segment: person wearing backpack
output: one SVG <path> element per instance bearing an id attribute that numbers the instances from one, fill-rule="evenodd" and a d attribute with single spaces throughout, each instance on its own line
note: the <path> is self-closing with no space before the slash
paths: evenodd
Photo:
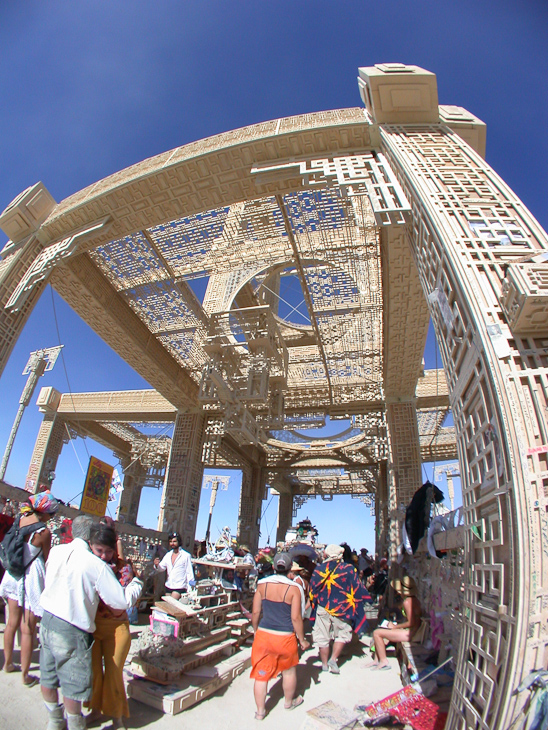
<path id="1" fill-rule="evenodd" d="M 21 645 L 20 658 L 23 683 L 30 688 L 38 682 L 38 678 L 29 674 L 37 621 L 42 615 L 40 597 L 45 585 L 45 565 L 51 546 L 51 534 L 46 525 L 47 521 L 58 511 L 59 503 L 48 490 L 29 497 L 28 501 L 22 505 L 20 514 L 2 541 L 0 548 L 0 558 L 6 571 L 0 585 L 0 596 L 7 602 L 9 612 L 4 634 L 4 672 L 18 671 L 13 662 L 14 641 L 17 630 L 21 627 Z"/>

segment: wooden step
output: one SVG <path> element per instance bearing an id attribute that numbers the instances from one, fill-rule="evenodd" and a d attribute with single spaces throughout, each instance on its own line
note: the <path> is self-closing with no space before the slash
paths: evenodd
<path id="1" fill-rule="evenodd" d="M 233 636 L 234 635 L 240 636 L 248 632 L 248 628 L 250 625 L 250 621 L 245 618 L 241 618 L 233 620 L 227 621 L 227 626 L 231 627 Z"/>
<path id="2" fill-rule="evenodd" d="M 251 648 L 244 648 L 236 654 L 213 665 L 208 665 L 191 670 L 190 674 L 186 674 L 178 681 L 165 686 L 143 679 L 133 678 L 129 680 L 127 688 L 128 696 L 171 715 L 177 714 L 209 696 L 229 683 L 251 665 Z"/>
<path id="3" fill-rule="evenodd" d="M 135 675 L 159 683 L 166 684 L 177 680 L 182 674 L 194 668 L 217 660 L 234 652 L 237 642 L 232 638 L 228 638 L 223 641 L 202 649 L 185 655 L 181 657 L 165 659 L 157 656 L 156 661 L 136 657 L 131 661 L 130 669 Z"/>

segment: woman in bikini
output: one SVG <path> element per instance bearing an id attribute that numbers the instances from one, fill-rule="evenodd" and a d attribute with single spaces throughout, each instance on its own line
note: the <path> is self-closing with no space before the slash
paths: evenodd
<path id="1" fill-rule="evenodd" d="M 402 610 L 405 620 L 400 623 L 388 622 L 387 626 L 376 629 L 373 633 L 373 638 L 375 649 L 375 660 L 367 665 L 376 670 L 389 670 L 390 666 L 386 654 L 386 643 L 409 642 L 421 625 L 421 618 L 422 610 L 417 595 L 416 584 L 410 576 L 405 576 L 400 580 L 394 580 L 391 584 L 402 604 Z"/>

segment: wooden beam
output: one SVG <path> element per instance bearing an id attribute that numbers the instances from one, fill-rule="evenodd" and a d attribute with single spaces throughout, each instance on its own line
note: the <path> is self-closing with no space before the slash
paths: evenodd
<path id="1" fill-rule="evenodd" d="M 86 253 L 69 260 L 64 266 L 56 267 L 51 276 L 50 283 L 85 322 L 121 357 L 178 409 L 188 410 L 197 408 L 198 386 L 169 352 L 163 347 L 122 297 L 99 271 Z"/>

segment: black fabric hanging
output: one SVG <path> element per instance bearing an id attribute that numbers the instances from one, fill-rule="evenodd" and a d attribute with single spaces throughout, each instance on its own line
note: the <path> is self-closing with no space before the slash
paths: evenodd
<path id="1" fill-rule="evenodd" d="M 426 534 L 430 521 L 430 512 L 432 502 L 439 503 L 444 499 L 444 495 L 439 488 L 428 481 L 426 481 L 415 493 L 406 511 L 405 521 L 405 525 L 413 555 L 418 547 L 420 539 Z"/>

